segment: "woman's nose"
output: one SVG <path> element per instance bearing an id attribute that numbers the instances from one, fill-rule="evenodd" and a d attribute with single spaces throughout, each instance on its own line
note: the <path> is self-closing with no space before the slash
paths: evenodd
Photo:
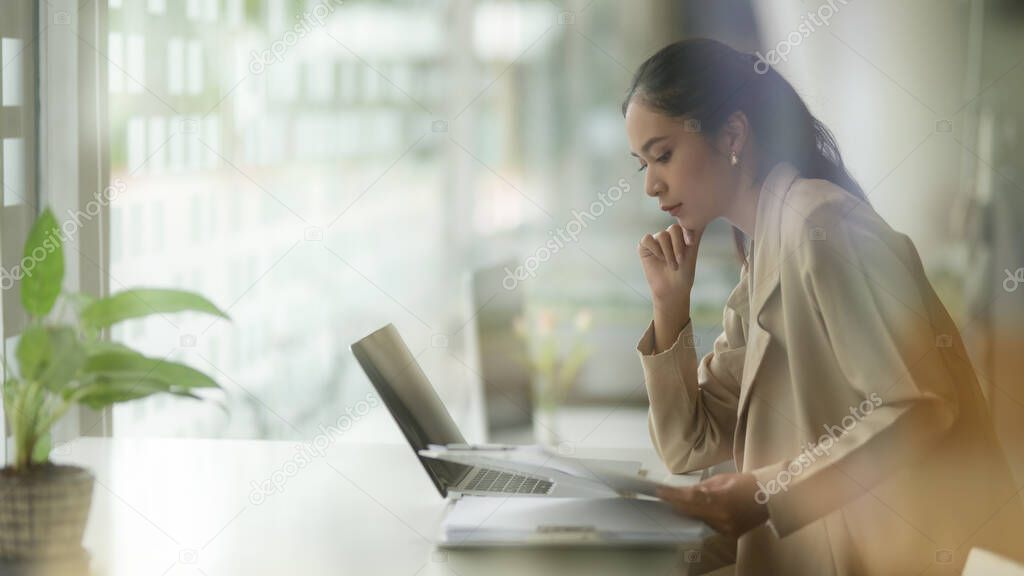
<path id="1" fill-rule="evenodd" d="M 649 170 L 645 177 L 645 193 L 651 197 L 657 197 L 660 193 L 664 191 L 664 184 L 659 180 L 651 176 L 650 172 Z"/>

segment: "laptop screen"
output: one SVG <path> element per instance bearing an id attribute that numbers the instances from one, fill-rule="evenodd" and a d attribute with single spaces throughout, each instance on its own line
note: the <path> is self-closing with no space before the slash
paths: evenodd
<path id="1" fill-rule="evenodd" d="M 351 350 L 396 422 L 442 496 L 446 496 L 448 487 L 456 484 L 469 471 L 469 467 L 424 458 L 418 454 L 419 450 L 428 448 L 428 444 L 440 444 L 465 443 L 465 439 L 411 352 L 393 325 L 390 323 L 351 345 Z"/>

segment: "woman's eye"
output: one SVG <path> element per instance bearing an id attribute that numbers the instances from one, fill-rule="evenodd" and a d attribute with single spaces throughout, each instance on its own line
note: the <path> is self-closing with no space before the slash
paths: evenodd
<path id="1" fill-rule="evenodd" d="M 665 163 L 670 159 L 671 155 L 671 151 L 667 151 L 655 160 L 660 163 Z M 640 172 L 644 172 L 647 168 L 647 163 L 642 163 L 637 171 Z"/>

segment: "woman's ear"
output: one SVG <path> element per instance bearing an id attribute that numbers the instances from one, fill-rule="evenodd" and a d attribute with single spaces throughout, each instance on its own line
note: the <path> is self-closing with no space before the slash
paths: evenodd
<path id="1" fill-rule="evenodd" d="M 727 119 L 719 131 L 718 146 L 720 152 L 726 156 L 735 151 L 739 156 L 745 148 L 749 135 L 750 129 L 748 119 L 743 111 L 735 111 Z"/>

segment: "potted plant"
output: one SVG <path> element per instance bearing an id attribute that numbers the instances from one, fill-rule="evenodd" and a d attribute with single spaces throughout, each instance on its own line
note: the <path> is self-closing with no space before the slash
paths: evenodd
<path id="1" fill-rule="evenodd" d="M 4 274 L 21 279 L 21 303 L 29 319 L 14 352 L 16 363 L 3 354 L 3 410 L 14 440 L 13 461 L 0 470 L 0 558 L 6 563 L 53 563 L 76 562 L 85 556 L 81 543 L 91 503 L 93 476 L 84 468 L 50 463 L 50 429 L 72 406 L 81 405 L 97 409 L 159 393 L 195 398 L 197 389 L 219 387 L 211 377 L 184 364 L 146 356 L 122 344 L 101 340 L 101 331 L 119 322 L 155 314 L 191 311 L 227 318 L 226 314 L 202 296 L 190 292 L 158 289 L 128 290 L 100 299 L 81 294 L 62 293 L 64 263 L 61 230 L 51 211 L 47 208 L 32 225 L 18 269 Z"/>

